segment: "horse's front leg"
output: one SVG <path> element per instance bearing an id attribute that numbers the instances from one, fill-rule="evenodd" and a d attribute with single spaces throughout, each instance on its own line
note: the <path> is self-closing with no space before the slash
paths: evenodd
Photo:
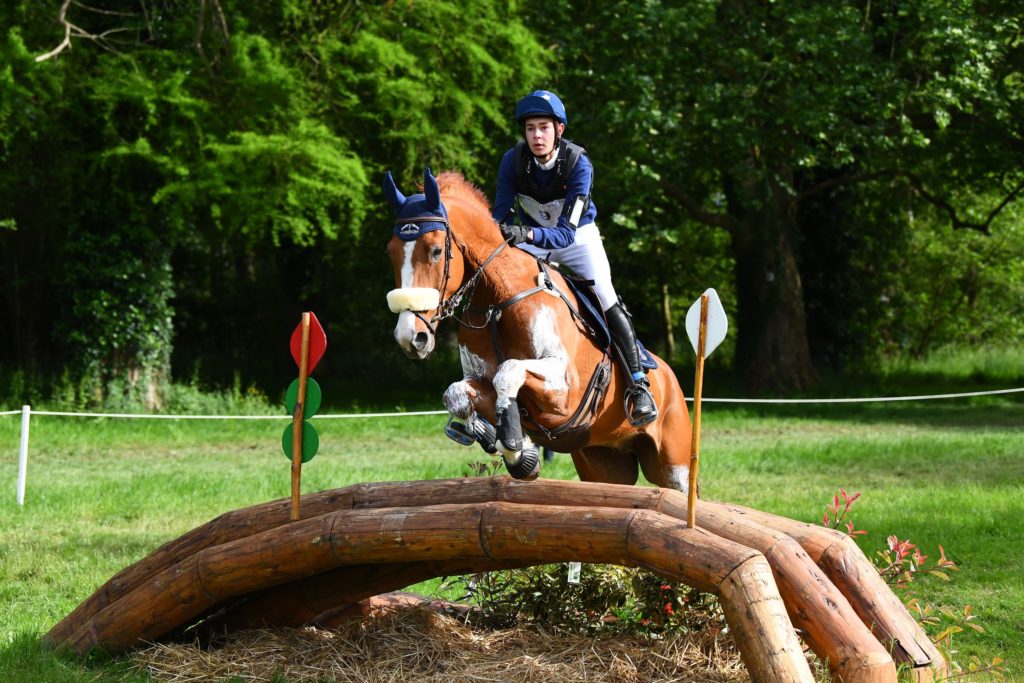
<path id="1" fill-rule="evenodd" d="M 450 417 L 445 429 L 446 435 L 464 445 L 471 445 L 475 439 L 485 451 L 492 454 L 496 452 L 496 435 L 494 426 L 483 416 L 494 414 L 496 392 L 490 378 L 495 372 L 494 363 L 475 353 L 466 345 L 460 345 L 460 357 L 464 378 L 451 384 L 445 392 L 442 399 Z"/>
<path id="2" fill-rule="evenodd" d="M 560 354 L 536 359 L 514 359 L 506 361 L 499 366 L 493 381 L 496 393 L 495 408 L 498 450 L 506 461 L 510 474 L 522 478 L 533 478 L 540 472 L 539 449 L 523 434 L 517 397 L 521 389 L 526 386 L 544 412 L 564 413 L 568 390 L 568 384 L 566 379 L 567 363 L 565 356 Z"/>
<path id="3" fill-rule="evenodd" d="M 463 445 L 469 446 L 475 441 L 488 453 L 493 454 L 497 452 L 495 427 L 480 413 L 492 414 L 495 398 L 494 388 L 489 380 L 466 379 L 450 384 L 443 397 L 443 401 L 450 414 L 448 421 L 445 426 L 445 434 L 453 440 Z"/>

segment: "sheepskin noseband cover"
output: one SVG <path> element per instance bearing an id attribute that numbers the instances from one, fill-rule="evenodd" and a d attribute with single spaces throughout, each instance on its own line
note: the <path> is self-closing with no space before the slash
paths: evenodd
<path id="1" fill-rule="evenodd" d="M 425 288 L 409 287 L 391 290 L 387 295 L 387 299 L 390 310 L 394 313 L 399 313 L 405 311 L 428 311 L 436 309 L 440 304 L 440 292 L 433 288 Z"/>

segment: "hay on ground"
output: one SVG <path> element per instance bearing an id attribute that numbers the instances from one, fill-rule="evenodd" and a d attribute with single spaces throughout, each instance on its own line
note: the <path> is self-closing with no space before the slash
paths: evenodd
<path id="1" fill-rule="evenodd" d="M 637 636 L 586 637 L 549 633 L 535 626 L 479 632 L 455 619 L 422 607 L 385 611 L 346 624 L 336 631 L 314 628 L 257 630 L 234 633 L 217 641 L 207 648 L 186 644 L 156 644 L 131 654 L 131 664 L 159 681 L 183 682 L 224 680 L 259 681 L 374 683 L 415 681 L 419 683 L 587 681 L 597 683 L 669 682 L 728 683 L 750 679 L 727 637 L 671 635 L 656 639 Z"/>

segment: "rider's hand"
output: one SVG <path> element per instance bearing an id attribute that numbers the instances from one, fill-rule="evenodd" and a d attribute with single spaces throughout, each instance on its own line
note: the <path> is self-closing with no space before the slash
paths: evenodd
<path id="1" fill-rule="evenodd" d="M 499 227 L 503 237 L 507 241 L 513 246 L 523 243 L 530 243 L 532 236 L 532 229 L 527 226 L 503 223 L 499 223 Z"/>

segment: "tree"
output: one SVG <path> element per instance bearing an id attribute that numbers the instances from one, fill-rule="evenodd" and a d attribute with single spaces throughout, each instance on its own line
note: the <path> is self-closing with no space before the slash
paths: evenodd
<path id="1" fill-rule="evenodd" d="M 0 77 L 0 269 L 0 277 L 16 286 L 3 292 L 4 318 L 15 334 L 2 356 L 23 366 L 71 367 L 75 375 L 92 374 L 103 392 L 125 387 L 156 402 L 153 387 L 166 379 L 170 366 L 218 368 L 261 367 L 274 338 L 263 331 L 284 328 L 312 298 L 336 307 L 324 319 L 355 320 L 370 306 L 365 297 L 341 297 L 328 289 L 324 263 L 349 276 L 373 262 L 384 234 L 370 229 L 387 221 L 377 179 L 387 167 L 406 177 L 430 164 L 464 169 L 471 178 L 483 177 L 504 137 L 506 116 L 502 98 L 544 70 L 543 53 L 507 4 L 485 0 L 373 4 L 304 0 L 257 4 L 224 0 L 170 0 L 163 2 L 36 3 L 25 0 L 0 10 L 6 33 Z M 174 340 L 191 353 L 191 359 L 174 360 Z"/>
<path id="2" fill-rule="evenodd" d="M 806 227 L 798 222 L 802 204 L 840 187 L 865 183 L 884 184 L 907 211 L 923 202 L 940 209 L 954 228 L 988 232 L 995 217 L 1024 190 L 1022 164 L 1019 14 L 1010 3 L 937 0 L 913 4 L 770 2 L 763 0 L 709 0 L 686 3 L 572 3 L 572 16 L 587 17 L 585 22 L 568 22 L 569 12 L 538 14 L 549 34 L 559 36 L 560 84 L 572 102 L 585 103 L 587 134 L 623 160 L 615 182 L 653 207 L 664 206 L 664 196 L 693 219 L 727 232 L 735 268 L 737 340 L 736 367 L 752 392 L 809 387 L 816 375 L 809 346 L 800 249 Z M 980 193 L 995 197 L 993 206 L 976 217 L 966 212 L 965 200 Z M 636 215 L 633 222 L 642 227 L 647 216 Z"/>

